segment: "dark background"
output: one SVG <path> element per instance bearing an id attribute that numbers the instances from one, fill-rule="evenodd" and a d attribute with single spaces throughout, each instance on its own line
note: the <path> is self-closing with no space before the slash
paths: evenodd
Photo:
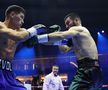
<path id="1" fill-rule="evenodd" d="M 75 12 L 79 14 L 82 20 L 83 25 L 89 28 L 93 28 L 89 31 L 94 32 L 95 32 L 94 28 L 98 28 L 98 30 L 104 29 L 107 33 L 108 22 L 107 24 L 108 14 L 108 1 L 106 0 L 74 0 L 7 0 L 0 0 L 0 20 L 3 20 L 4 18 L 4 13 L 6 8 L 10 5 L 14 4 L 22 6 L 26 10 L 26 14 L 24 27 L 26 27 L 26 28 L 38 23 L 42 23 L 48 26 L 52 25 L 53 24 L 57 24 L 61 25 L 62 28 L 65 29 L 64 22 L 64 20 L 63 20 L 65 16 L 66 15 L 71 12 Z"/>

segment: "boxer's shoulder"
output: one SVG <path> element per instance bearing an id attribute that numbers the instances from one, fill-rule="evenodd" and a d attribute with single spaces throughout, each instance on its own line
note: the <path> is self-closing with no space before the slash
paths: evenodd
<path id="1" fill-rule="evenodd" d="M 0 28 L 6 28 L 6 25 L 4 23 L 0 21 Z"/>
<path id="2" fill-rule="evenodd" d="M 0 21 L 0 25 L 4 23 Z"/>
<path id="3" fill-rule="evenodd" d="M 73 31 L 74 31 L 78 33 L 82 33 L 80 32 L 85 33 L 89 33 L 89 31 L 86 27 L 82 26 L 74 26 L 72 27 L 68 30 Z"/>

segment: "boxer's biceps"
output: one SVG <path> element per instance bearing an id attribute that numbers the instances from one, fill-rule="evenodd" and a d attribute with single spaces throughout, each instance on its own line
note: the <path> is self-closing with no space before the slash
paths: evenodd
<path id="1" fill-rule="evenodd" d="M 1 34 L 5 37 L 9 37 L 11 39 L 16 41 L 20 41 L 25 39 L 29 37 L 29 33 L 26 31 L 18 31 L 10 29 L 4 28 L 0 30 L 0 34 Z"/>

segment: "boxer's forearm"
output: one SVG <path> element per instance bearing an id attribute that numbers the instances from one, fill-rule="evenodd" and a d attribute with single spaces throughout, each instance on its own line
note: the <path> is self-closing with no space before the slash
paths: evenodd
<path id="1" fill-rule="evenodd" d="M 37 36 L 37 42 L 40 43 L 53 42 L 55 42 L 63 39 L 65 38 L 61 36 L 61 32 L 55 32 L 53 33 L 40 35 Z"/>
<path id="2" fill-rule="evenodd" d="M 9 28 L 5 28 L 1 26 L 0 29 L 0 34 L 10 38 L 16 41 L 24 41 L 38 34 L 40 31 L 43 32 L 43 28 L 42 30 L 40 29 L 45 27 L 45 26 L 41 24 L 36 24 L 38 25 L 35 25 L 32 27 L 26 30 L 27 29 L 21 28 L 18 30 L 14 30 Z M 22 29 L 24 30 L 21 30 Z"/>
<path id="3" fill-rule="evenodd" d="M 52 33 L 48 34 L 49 40 L 50 41 L 56 41 L 65 39 L 72 38 L 74 36 L 75 36 L 80 32 L 82 32 L 82 28 L 81 31 L 79 27 L 76 27 L 72 28 L 74 27 L 70 28 L 69 30 L 65 31 Z"/>
<path id="4" fill-rule="evenodd" d="M 73 31 L 75 30 L 67 30 L 69 31 L 57 32 L 48 34 L 49 40 L 50 41 L 56 41 L 66 39 L 72 38 L 75 34 L 76 36 L 76 32 Z"/>
<path id="5" fill-rule="evenodd" d="M 48 34 L 49 40 L 49 41 L 53 41 L 53 42 L 65 39 L 66 38 L 63 34 L 63 32 L 54 32 L 56 33 L 52 33 Z"/>
<path id="6" fill-rule="evenodd" d="M 75 33 L 74 32 L 70 30 L 71 31 L 58 32 L 51 33 L 47 34 L 39 35 L 37 37 L 37 42 L 39 43 L 52 42 L 60 41 L 61 40 L 71 38 L 73 37 Z"/>
<path id="7" fill-rule="evenodd" d="M 19 41 L 29 38 L 29 33 L 26 31 L 17 31 L 12 29 L 2 28 L 4 29 L 0 29 L 0 34 L 10 38 L 16 41 Z"/>

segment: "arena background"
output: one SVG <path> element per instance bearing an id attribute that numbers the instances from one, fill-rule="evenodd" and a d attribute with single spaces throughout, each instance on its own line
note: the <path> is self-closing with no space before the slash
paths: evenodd
<path id="1" fill-rule="evenodd" d="M 82 20 L 82 24 L 86 27 L 88 28 L 91 33 L 91 34 L 95 40 L 98 47 L 99 55 L 99 59 L 103 74 L 104 77 L 103 90 L 108 90 L 108 43 L 108 1 L 106 0 L 59 0 L 0 0 L 0 21 L 3 21 L 5 17 L 5 10 L 9 5 L 13 5 L 14 4 L 22 6 L 26 11 L 25 23 L 24 23 L 23 27 L 28 28 L 36 24 L 41 23 L 47 26 L 48 27 L 54 24 L 57 24 L 61 26 L 63 31 L 65 30 L 64 19 L 65 15 L 66 15 L 71 12 L 75 12 L 79 14 Z M 73 52 L 70 52 L 66 54 L 61 53 L 59 50 L 57 46 L 47 46 L 40 44 L 34 46 L 30 46 L 28 41 L 25 42 L 20 44 L 17 49 L 15 56 L 14 65 L 15 68 L 14 69 L 17 76 L 30 76 L 35 77 L 38 83 L 38 80 L 40 75 L 44 75 L 48 74 L 51 70 L 51 66 L 55 64 L 59 65 L 60 69 L 60 74 L 67 74 L 68 78 L 64 83 L 64 85 L 68 86 L 71 82 L 74 74 L 75 74 L 76 70 L 77 69 L 75 65 L 77 65 L 76 61 L 76 57 L 75 57 Z"/>

